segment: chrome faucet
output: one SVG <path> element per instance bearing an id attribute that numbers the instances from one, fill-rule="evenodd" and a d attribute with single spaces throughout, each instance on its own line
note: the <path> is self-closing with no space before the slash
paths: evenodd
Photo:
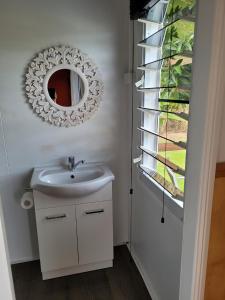
<path id="1" fill-rule="evenodd" d="M 75 163 L 75 157 L 73 156 L 69 157 L 68 158 L 68 167 L 70 171 L 75 171 L 75 170 L 79 165 L 84 163 L 85 161 L 86 160 L 81 160 Z"/>

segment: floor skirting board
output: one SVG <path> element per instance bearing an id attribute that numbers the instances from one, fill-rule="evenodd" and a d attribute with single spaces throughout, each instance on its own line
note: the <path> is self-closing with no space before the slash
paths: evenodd
<path id="1" fill-rule="evenodd" d="M 138 257 L 133 249 L 130 249 L 129 245 L 128 244 L 128 249 L 140 273 L 148 291 L 151 296 L 152 300 L 160 300 L 160 299 L 157 294 L 156 291 L 152 285 L 151 281 L 144 268 Z"/>
<path id="2" fill-rule="evenodd" d="M 13 265 L 23 263 L 35 261 L 40 259 L 39 256 L 36 256 L 32 257 L 25 257 L 23 258 L 10 260 L 10 264 Z"/>

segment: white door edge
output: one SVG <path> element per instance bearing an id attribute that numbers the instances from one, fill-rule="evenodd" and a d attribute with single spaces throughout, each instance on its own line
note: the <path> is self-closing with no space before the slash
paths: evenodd
<path id="1" fill-rule="evenodd" d="M 9 256 L 8 249 L 5 232 L 5 228 L 3 214 L 1 203 L 1 197 L 0 199 L 0 280 L 1 284 L 0 293 L 0 299 L 9 300 L 15 300 L 15 296 L 13 283 L 11 269 L 9 261 Z"/>
<path id="2" fill-rule="evenodd" d="M 222 0 L 198 0 L 198 7 L 197 26 L 194 63 L 193 80 L 193 90 L 192 94 L 188 151 L 184 219 L 180 284 L 180 300 L 200 300 L 204 299 L 205 280 L 207 262 L 213 192 L 218 147 L 220 139 L 219 135 L 222 117 L 224 95 L 225 65 L 224 61 L 225 45 L 224 21 L 225 11 L 225 2 Z"/>

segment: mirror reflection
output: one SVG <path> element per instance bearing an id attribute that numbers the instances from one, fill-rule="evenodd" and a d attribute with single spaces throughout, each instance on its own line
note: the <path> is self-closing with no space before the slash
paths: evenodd
<path id="1" fill-rule="evenodd" d="M 68 69 L 61 69 L 52 74 L 48 82 L 48 92 L 51 99 L 57 104 L 64 107 L 70 107 L 76 105 L 80 102 L 83 97 L 84 93 L 84 84 L 82 79 L 75 71 Z"/>

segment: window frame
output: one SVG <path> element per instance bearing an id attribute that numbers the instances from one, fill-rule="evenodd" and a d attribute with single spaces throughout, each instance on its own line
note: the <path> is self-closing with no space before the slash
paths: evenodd
<path id="1" fill-rule="evenodd" d="M 140 177 L 149 187 L 159 191 L 164 192 L 164 197 L 166 198 L 166 202 L 171 203 L 179 212 L 175 214 L 182 219 L 183 213 L 184 202 L 176 199 L 173 194 L 168 192 L 166 188 L 162 186 L 155 180 L 144 171 L 142 170 L 140 173 Z M 162 29 L 163 25 L 159 23 L 149 22 L 145 22 L 141 21 L 143 22 L 142 27 L 142 39 L 145 39 L 156 32 L 156 31 Z M 154 56 L 150 54 L 148 54 L 152 51 L 148 51 L 148 47 L 144 47 L 144 50 L 142 50 L 142 64 L 148 63 L 158 59 L 164 56 L 160 55 L 163 53 L 158 53 Z M 147 164 L 151 168 L 156 170 L 157 160 L 153 158 L 151 159 L 148 154 L 147 154 L 142 151 L 142 159 L 143 165 L 146 165 L 146 161 L 151 162 Z M 156 114 L 157 115 L 152 118 L 156 119 L 151 123 L 155 123 L 150 127 L 153 132 L 159 132 L 159 121 L 160 117 Z M 158 136 L 152 138 L 151 145 L 149 148 L 157 153 L 158 153 Z M 141 133 L 140 143 L 138 145 L 139 147 L 144 146 L 148 146 L 148 141 L 146 145 L 146 144 L 146 133 Z M 145 125 L 147 118 L 145 118 L 146 113 L 141 112 L 140 121 L 142 125 Z M 146 93 L 141 94 L 141 106 L 145 107 Z M 160 106 L 157 98 L 154 104 L 152 108 L 160 110 Z M 161 79 L 161 68 L 158 72 L 158 83 Z M 187 147 L 185 150 L 185 162 L 187 159 Z M 187 128 L 187 139 L 188 135 L 189 122 L 188 121 Z M 183 195 L 183 200 L 185 193 L 185 186 L 184 188 Z M 185 185 L 185 174 L 184 177 L 184 187 Z M 157 87 L 157 83 L 152 85 Z M 162 50 L 158 48 L 158 52 Z M 149 52 L 147 55 L 145 53 Z M 148 57 L 146 60 L 146 56 Z M 147 139 L 151 139 L 148 137 Z M 191 75 L 192 78 L 192 72 Z M 158 94 L 159 97 L 159 91 Z"/>

